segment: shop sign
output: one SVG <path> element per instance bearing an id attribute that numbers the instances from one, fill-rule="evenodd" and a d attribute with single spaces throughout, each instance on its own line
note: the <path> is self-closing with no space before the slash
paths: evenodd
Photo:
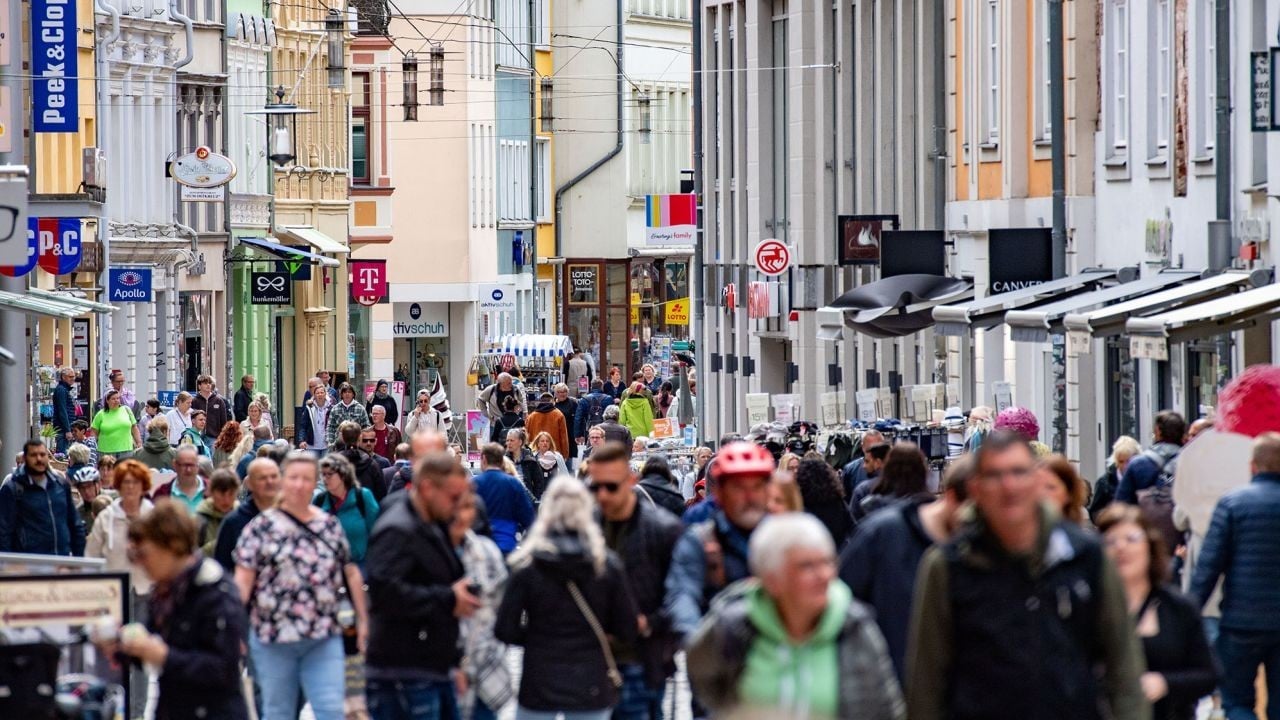
<path id="1" fill-rule="evenodd" d="M 1034 286 L 1053 280 L 1051 230 L 1046 228 L 989 229 L 989 262 L 990 294 L 997 294 Z"/>
<path id="2" fill-rule="evenodd" d="M 207 146 L 200 146 L 193 152 L 180 155 L 169 164 L 169 171 L 172 178 L 181 185 L 193 188 L 216 188 L 226 185 L 236 174 L 235 164 L 230 158 L 212 151 Z"/>
<path id="3" fill-rule="evenodd" d="M 186 185 L 180 185 L 180 200 L 184 202 L 221 202 L 225 200 L 226 186 L 219 186 L 210 188 L 194 187 Z"/>
<path id="4" fill-rule="evenodd" d="M 448 304 L 436 302 L 414 302 L 412 303 L 394 303 L 392 333 L 395 338 L 426 337 L 448 337 Z"/>
<path id="5" fill-rule="evenodd" d="M 1067 348 L 1069 357 L 1079 357 L 1087 355 L 1091 352 L 1092 346 L 1092 336 L 1090 332 L 1071 331 L 1067 331 Z"/>
<path id="6" fill-rule="evenodd" d="M 516 293 L 514 285 L 498 284 L 488 284 L 479 286 L 479 310 L 484 311 L 514 311 L 516 307 Z"/>
<path id="7" fill-rule="evenodd" d="M 251 287 L 251 305 L 287 305 L 292 304 L 292 283 L 288 273 L 278 272 L 253 272 L 250 279 Z"/>
<path id="8" fill-rule="evenodd" d="M 697 228 L 696 196 L 692 194 L 646 195 L 646 245 L 694 245 Z"/>
<path id="9" fill-rule="evenodd" d="M 946 276 L 945 233 L 940 230 L 884 230 L 881 236 L 881 278 L 907 274 L 922 274 L 938 276 Z"/>
<path id="10" fill-rule="evenodd" d="M 55 575 L 16 576 L 0 579 L 0 628 L 7 630 L 48 625 L 92 625 L 104 619 L 114 620 L 117 625 L 124 621 L 124 608 L 128 600 L 125 589 L 129 578 L 124 574 L 85 576 Z"/>
<path id="11" fill-rule="evenodd" d="M 30 243 L 23 231 L 28 227 L 28 186 L 27 179 L 19 174 L 11 177 L 0 180 L 0 265 L 4 265 L 18 267 L 31 260 L 31 252 Z"/>
<path id="12" fill-rule="evenodd" d="M 840 265 L 878 264 L 881 259 L 881 234 L 884 229 L 899 229 L 899 219 L 897 215 L 839 215 L 837 219 L 836 235 L 838 248 L 838 261 Z"/>
<path id="13" fill-rule="evenodd" d="M 371 306 L 377 304 L 385 299 L 387 295 L 387 273 L 385 260 L 350 260 L 348 264 L 350 293 L 353 300 L 362 306 Z"/>
<path id="14" fill-rule="evenodd" d="M 665 439 L 678 437 L 680 429 L 678 423 L 672 418 L 660 418 L 654 420 L 652 437 L 656 439 Z"/>
<path id="15" fill-rule="evenodd" d="M 569 303 L 574 304 L 595 304 L 599 302 L 599 282 L 600 266 L 595 264 L 572 264 L 567 266 L 569 282 Z"/>
<path id="16" fill-rule="evenodd" d="M 38 252 L 37 262 L 40 268 L 53 275 L 61 275 L 73 272 L 79 266 L 82 255 L 81 228 L 82 224 L 80 218 L 29 218 L 28 233 L 34 232 L 36 237 Z"/>
<path id="17" fill-rule="evenodd" d="M 127 268 L 109 268 L 108 273 L 108 302 L 153 302 L 152 268 Z"/>
<path id="18" fill-rule="evenodd" d="M 1251 64 L 1251 93 L 1252 101 L 1251 130 L 1255 132 L 1264 132 L 1273 129 L 1272 66 L 1271 51 L 1267 50 L 1250 52 Z"/>
<path id="19" fill-rule="evenodd" d="M 775 277 L 784 274 L 790 267 L 792 258 L 790 248 L 777 239 L 767 239 L 760 242 L 756 247 L 753 253 L 753 263 L 758 271 L 767 276 Z"/>
<path id="20" fill-rule="evenodd" d="M 690 306 L 689 297 L 670 301 L 666 304 L 665 313 L 665 324 L 670 325 L 690 325 Z"/>
<path id="21" fill-rule="evenodd" d="M 292 280 L 296 282 L 310 281 L 312 277 L 312 267 L 309 261 L 299 255 L 298 259 L 286 260 L 280 260 L 276 262 L 276 268 L 277 272 L 287 272 Z M 287 247 L 298 250 L 311 251 L 309 247 L 293 246 L 285 246 Z"/>
<path id="22" fill-rule="evenodd" d="M 78 50 L 76 19 L 76 4 L 63 0 L 31 0 L 32 111 L 33 131 L 39 133 L 79 133 Z"/>
<path id="23" fill-rule="evenodd" d="M 1130 355 L 1136 359 L 1148 359 L 1160 361 L 1165 361 L 1169 360 L 1168 351 L 1168 345 L 1164 337 L 1132 336 L 1130 340 Z"/>

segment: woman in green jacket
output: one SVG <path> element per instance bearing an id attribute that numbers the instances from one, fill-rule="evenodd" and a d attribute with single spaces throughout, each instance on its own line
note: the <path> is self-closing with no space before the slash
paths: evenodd
<path id="1" fill-rule="evenodd" d="M 649 400 L 642 394 L 645 388 L 641 382 L 635 382 L 632 387 L 629 396 L 621 402 L 619 422 L 630 430 L 633 438 L 644 437 L 651 437 L 654 429 L 654 414 L 653 407 Z"/>
<path id="2" fill-rule="evenodd" d="M 361 487 L 356 481 L 354 465 L 341 454 L 329 454 L 320 461 L 320 470 L 323 487 L 317 490 L 312 504 L 337 517 L 347 537 L 353 562 L 362 567 L 368 547 L 369 538 L 380 510 L 379 505 L 369 489 Z"/>

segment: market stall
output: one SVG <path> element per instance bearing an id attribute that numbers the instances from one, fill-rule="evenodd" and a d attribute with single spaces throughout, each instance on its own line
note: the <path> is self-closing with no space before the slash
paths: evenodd
<path id="1" fill-rule="evenodd" d="M 500 337 L 490 343 L 480 360 L 484 367 L 478 368 L 478 378 L 483 386 L 486 374 L 489 383 L 493 382 L 499 373 L 511 370 L 513 366 L 518 368 L 521 381 L 531 395 L 551 390 L 554 384 L 563 381 L 564 357 L 574 349 L 569 337 L 560 335 L 512 334 Z"/>

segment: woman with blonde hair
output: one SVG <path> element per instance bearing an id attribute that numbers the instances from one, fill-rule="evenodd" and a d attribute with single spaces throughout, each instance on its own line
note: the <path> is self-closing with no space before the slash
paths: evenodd
<path id="1" fill-rule="evenodd" d="M 778 470 L 792 475 L 793 477 L 799 467 L 800 462 L 802 458 L 798 455 L 790 452 L 785 452 L 779 459 L 777 467 Z"/>
<path id="2" fill-rule="evenodd" d="M 637 612 L 617 556 L 608 550 L 603 534 L 594 519 L 595 502 L 585 486 L 573 478 L 561 477 L 554 480 L 543 495 L 539 515 L 520 547 L 510 557 L 512 575 L 499 609 L 494 631 L 497 640 L 525 648 L 516 720 L 545 720 L 562 713 L 574 720 L 606 720 L 617 701 L 621 679 L 607 636 L 629 646 L 637 638 Z"/>
<path id="3" fill-rule="evenodd" d="M 274 439 L 274 429 L 267 418 L 266 411 L 264 407 L 256 400 L 250 403 L 247 410 L 248 416 L 246 420 L 239 424 L 243 434 L 248 435 L 255 435 L 255 430 L 259 427 L 264 427 L 269 431 L 269 435 L 268 439 Z"/>
<path id="4" fill-rule="evenodd" d="M 778 470 L 773 475 L 768 484 L 766 506 L 767 512 L 772 515 L 793 512 L 802 512 L 804 508 L 801 492 L 792 473 Z"/>
<path id="5" fill-rule="evenodd" d="M 1104 474 L 1098 478 L 1094 485 L 1091 498 L 1088 504 L 1088 511 L 1091 521 L 1096 524 L 1101 513 L 1113 500 L 1121 479 L 1130 461 L 1143 452 L 1140 443 L 1132 436 L 1122 435 L 1113 443 Z"/>

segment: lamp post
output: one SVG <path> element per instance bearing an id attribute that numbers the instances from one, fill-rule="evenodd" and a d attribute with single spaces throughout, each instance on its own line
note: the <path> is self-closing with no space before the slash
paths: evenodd
<path id="1" fill-rule="evenodd" d="M 264 109 L 259 111 L 252 111 L 246 114 L 265 115 L 269 118 L 266 124 L 268 157 L 280 169 L 297 159 L 297 133 L 296 128 L 297 116 L 301 114 L 314 114 L 315 110 L 301 109 L 294 103 L 284 103 L 285 91 L 283 86 L 278 86 L 274 93 L 276 97 L 276 103 L 268 103 Z"/>
<path id="2" fill-rule="evenodd" d="M 651 143 L 652 128 L 651 127 L 651 100 L 647 91 L 642 91 L 639 97 L 638 102 L 640 117 L 640 124 L 639 131 L 641 144 L 647 145 Z"/>
<path id="3" fill-rule="evenodd" d="M 554 130 L 554 122 L 553 99 L 554 90 L 552 77 L 542 77 L 540 83 L 540 102 L 541 130 L 544 132 L 550 132 Z"/>
<path id="4" fill-rule="evenodd" d="M 403 98 L 404 114 L 404 121 L 418 121 L 418 59 L 413 51 L 408 51 L 402 61 Z"/>
<path id="5" fill-rule="evenodd" d="M 345 85 L 345 20 L 338 10 L 330 8 L 324 22 L 328 48 L 328 88 L 333 89 L 342 89 Z"/>

